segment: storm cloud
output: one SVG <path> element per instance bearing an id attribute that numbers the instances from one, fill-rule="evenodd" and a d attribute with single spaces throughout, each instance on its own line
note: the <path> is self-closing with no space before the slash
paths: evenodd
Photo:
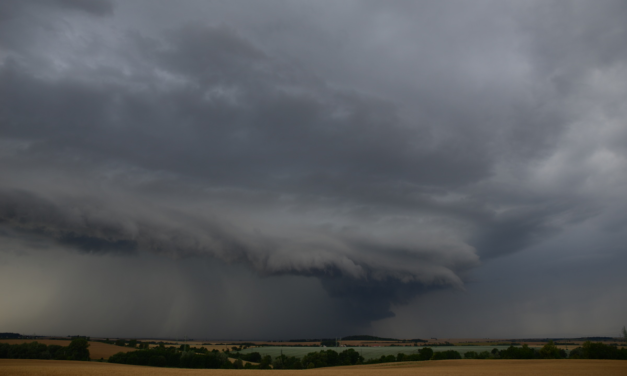
<path id="1" fill-rule="evenodd" d="M 300 277 L 317 279 L 330 298 L 341 302 L 342 317 L 352 317 L 357 327 L 394 316 L 394 310 L 437 290 L 464 290 L 482 263 L 524 252 L 586 225 L 603 234 L 624 231 L 627 131 L 623 101 L 627 51 L 624 21 L 627 9 L 622 2 L 490 2 L 319 2 L 307 4 L 276 2 L 184 2 L 181 7 L 159 2 L 64 1 L 44 2 L 3 2 L 0 30 L 0 227 L 6 245 L 15 242 L 36 253 L 54 248 L 71 249 L 96 257 L 147 254 L 173 260 L 209 258 L 250 271 L 260 278 Z"/>

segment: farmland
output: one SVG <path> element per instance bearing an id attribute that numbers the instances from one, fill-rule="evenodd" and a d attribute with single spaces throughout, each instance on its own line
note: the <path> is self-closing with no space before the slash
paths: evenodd
<path id="1" fill-rule="evenodd" d="M 37 375 L 58 376 L 103 376 L 107 375 L 116 376 L 120 375 L 147 376 L 201 375 L 212 376 L 227 375 L 232 376 L 284 374 L 300 373 L 310 376 L 344 375 L 348 376 L 359 375 L 414 375 L 418 373 L 425 376 L 480 376 L 503 375 L 524 376 L 529 375 L 540 376 L 593 375 L 622 376 L 627 374 L 627 362 L 614 360 L 453 360 L 417 362 L 322 368 L 318 369 L 296 371 L 266 370 L 199 370 L 145 367 L 92 362 L 0 359 L 0 374 L 14 376 L 33 376 Z"/>

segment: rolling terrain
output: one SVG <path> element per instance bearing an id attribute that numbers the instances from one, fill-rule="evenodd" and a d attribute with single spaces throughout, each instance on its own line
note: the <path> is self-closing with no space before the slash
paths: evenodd
<path id="1" fill-rule="evenodd" d="M 130 375 L 145 376 L 203 375 L 212 376 L 227 375 L 231 376 L 284 374 L 301 374 L 311 376 L 344 375 L 348 376 L 367 375 L 414 375 L 419 374 L 425 376 L 493 376 L 502 375 L 525 376 L 544 376 L 589 375 L 620 376 L 627 374 L 627 362 L 614 360 L 453 360 L 416 362 L 321 368 L 309 370 L 213 370 L 207 369 L 199 370 L 145 367 L 93 362 L 0 359 L 0 374 L 7 376 L 102 376 L 109 375 L 113 376 Z"/>

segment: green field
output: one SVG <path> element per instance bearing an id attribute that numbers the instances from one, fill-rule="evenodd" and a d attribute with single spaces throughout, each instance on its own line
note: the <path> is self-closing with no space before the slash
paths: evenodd
<path id="1" fill-rule="evenodd" d="M 340 352 L 351 348 L 360 353 L 367 360 L 373 358 L 379 358 L 383 355 L 397 355 L 399 352 L 408 355 L 416 352 L 423 347 L 408 346 L 404 347 L 330 347 L 323 348 L 321 347 L 280 347 L 263 347 L 251 348 L 241 351 L 242 354 L 254 352 L 259 352 L 262 356 L 269 355 L 273 357 L 279 356 L 282 351 L 283 355 L 301 357 L 311 352 L 317 352 L 329 349 Z M 431 347 L 434 352 L 452 350 L 458 351 L 463 356 L 465 352 L 470 351 L 480 352 L 485 351 L 489 352 L 496 347 L 499 351 L 507 348 L 510 346 L 437 346 Z"/>

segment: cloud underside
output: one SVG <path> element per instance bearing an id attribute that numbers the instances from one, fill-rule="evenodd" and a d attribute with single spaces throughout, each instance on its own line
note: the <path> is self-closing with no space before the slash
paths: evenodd
<path id="1" fill-rule="evenodd" d="M 246 265 L 261 276 L 290 275 L 317 277 L 331 297 L 344 299 L 363 323 L 391 316 L 393 304 L 404 304 L 422 292 L 438 288 L 463 288 L 467 275 L 484 260 L 518 252 L 589 218 L 607 216 L 609 228 L 626 222 L 615 210 L 625 175 L 625 127 L 616 123 L 625 112 L 613 98 L 625 89 L 608 85 L 625 74 L 623 30 L 614 16 L 615 34 L 595 29 L 577 11 L 579 34 L 589 37 L 593 51 L 580 46 L 580 40 L 554 32 L 551 15 L 560 9 L 547 6 L 544 17 L 530 17 L 524 12 L 504 34 L 515 44 L 492 39 L 491 29 L 470 28 L 469 42 L 444 32 L 438 44 L 419 38 L 425 51 L 418 54 L 405 38 L 384 57 L 369 55 L 373 45 L 355 46 L 354 56 L 337 55 L 339 64 L 333 73 L 316 57 L 300 62 L 235 22 L 231 25 L 188 22 L 150 35 L 134 30 L 115 31 L 99 26 L 117 14 L 111 2 L 58 1 L 24 6 L 8 1 L 0 25 L 0 136 L 0 228 L 4 237 L 32 240 L 34 244 L 53 243 L 85 252 L 127 254 L 150 252 L 175 258 L 208 257 Z M 558 44 L 564 46 L 565 54 L 551 53 Z M 363 12 L 378 12 L 377 7 L 368 3 Z M 441 50 L 446 43 L 454 43 L 459 49 Z M 589 132 L 594 121 L 604 132 Z M 41 30 L 26 27 L 39 21 Z M 427 27 L 446 30 L 425 20 Z M 324 55 L 326 45 L 314 45 Z M 503 47 L 492 50 L 489 40 Z M 586 143 L 574 135 L 588 135 Z M 618 9 L 607 7 L 608 17 Z M 69 21 L 59 15 L 73 13 Z"/>

